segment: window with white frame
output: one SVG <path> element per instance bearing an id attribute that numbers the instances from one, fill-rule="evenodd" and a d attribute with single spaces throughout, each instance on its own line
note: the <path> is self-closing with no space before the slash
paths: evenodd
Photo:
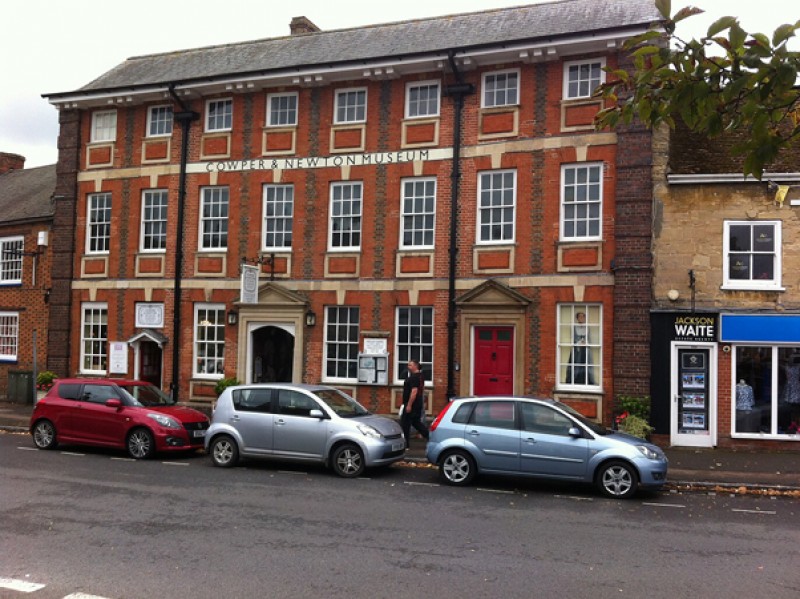
<path id="1" fill-rule="evenodd" d="M 222 250 L 227 249 L 229 203 L 229 191 L 227 187 L 209 187 L 201 189 L 200 250 Z"/>
<path id="2" fill-rule="evenodd" d="M 24 247 L 24 238 L 21 236 L 0 238 L 0 285 L 13 285 L 22 283 L 23 253 Z"/>
<path id="3" fill-rule="evenodd" d="M 738 289 L 776 289 L 781 287 L 781 221 L 725 221 L 723 246 L 724 254 L 723 267 L 724 287 Z"/>
<path id="4" fill-rule="evenodd" d="M 483 91 L 482 98 L 482 107 L 487 108 L 518 105 L 519 101 L 519 70 L 489 73 L 483 74 L 482 87 Z"/>
<path id="5" fill-rule="evenodd" d="M 557 313 L 558 349 L 557 348 L 558 388 L 569 389 L 599 390 L 601 384 L 602 342 L 602 306 L 598 304 L 559 304 Z"/>
<path id="6" fill-rule="evenodd" d="M 141 243 L 141 252 L 162 252 L 166 250 L 167 226 L 167 206 L 168 194 L 167 190 L 144 190 L 142 200 Z"/>
<path id="7" fill-rule="evenodd" d="M 363 184 L 358 182 L 331 183 L 330 235 L 330 250 L 351 250 L 356 251 L 360 249 L 361 233 L 362 202 Z"/>
<path id="8" fill-rule="evenodd" d="M 16 312 L 5 312 L 0 312 L 0 362 L 15 362 L 18 358 L 19 336 L 19 314 Z"/>
<path id="9" fill-rule="evenodd" d="M 298 102 L 298 95 L 295 91 L 294 93 L 276 94 L 269 94 L 267 98 L 267 125 L 275 127 L 278 126 L 293 126 L 297 125 Z"/>
<path id="10" fill-rule="evenodd" d="M 579 165 L 563 165 L 561 171 L 561 240 L 576 240 L 601 239 L 602 180 L 602 164 L 581 164 Z"/>
<path id="11" fill-rule="evenodd" d="M 401 215 L 401 239 L 400 244 L 402 249 L 429 249 L 434 247 L 434 239 L 436 192 L 436 178 L 414 178 L 402 180 Z"/>
<path id="12" fill-rule="evenodd" d="M 605 73 L 603 69 L 605 65 L 605 59 L 596 59 L 588 61 L 569 62 L 564 65 L 564 82 L 563 97 L 566 99 L 574 99 L 587 98 L 591 97 L 594 92 L 605 80 Z"/>
<path id="13" fill-rule="evenodd" d="M 206 105 L 206 132 L 223 131 L 229 131 L 232 127 L 232 114 L 233 104 L 232 99 L 223 99 L 219 100 L 209 100 Z"/>
<path id="14" fill-rule="evenodd" d="M 105 374 L 107 370 L 107 349 L 108 329 L 107 322 L 108 318 L 107 307 L 106 303 L 83 303 L 82 308 L 81 339 L 81 372 L 85 374 Z"/>
<path id="15" fill-rule="evenodd" d="M 117 117 L 117 113 L 115 109 L 110 111 L 100 111 L 92 113 L 92 121 L 90 142 L 106 142 L 115 141 L 116 137 Z"/>
<path id="16" fill-rule="evenodd" d="M 263 210 L 264 224 L 262 249 L 267 250 L 287 250 L 292 248 L 293 209 L 294 185 L 285 185 L 265 184 L 263 193 L 264 205 Z"/>
<path id="17" fill-rule="evenodd" d="M 327 306 L 326 311 L 325 336 L 325 380 L 353 381 L 357 379 L 357 368 L 359 341 L 359 308 L 344 306 Z"/>
<path id="18" fill-rule="evenodd" d="M 501 171 L 487 171 L 479 174 L 478 202 L 478 242 L 485 244 L 510 243 L 514 241 L 516 183 L 516 170 L 503 170 Z"/>
<path id="19" fill-rule="evenodd" d="M 148 111 L 147 134 L 148 137 L 168 136 L 172 134 L 173 120 L 173 114 L 172 107 L 168 105 L 150 107 Z"/>
<path id="20" fill-rule="evenodd" d="M 335 98 L 335 124 L 354 123 L 366 122 L 366 110 L 367 92 L 366 88 L 359 88 L 353 89 L 337 90 Z"/>
<path id="21" fill-rule="evenodd" d="M 108 253 L 110 245 L 111 203 L 111 193 L 89 194 L 88 199 L 87 222 L 87 238 L 86 249 L 87 253 Z"/>
<path id="22" fill-rule="evenodd" d="M 438 81 L 426 81 L 428 82 L 408 83 L 406 87 L 406 104 L 405 117 L 410 118 L 433 117 L 439 116 L 440 86 Z"/>
<path id="23" fill-rule="evenodd" d="M 407 365 L 409 361 L 416 360 L 420 363 L 426 384 L 430 384 L 432 380 L 433 364 L 433 347 L 434 339 L 433 306 L 398 306 L 396 314 L 396 352 L 395 376 L 398 383 L 408 377 Z"/>
<path id="24" fill-rule="evenodd" d="M 207 304 L 203 303 L 194 305 L 194 344 L 193 375 L 202 378 L 221 378 L 224 373 L 225 329 L 226 324 L 225 317 L 225 306 L 221 304 Z"/>

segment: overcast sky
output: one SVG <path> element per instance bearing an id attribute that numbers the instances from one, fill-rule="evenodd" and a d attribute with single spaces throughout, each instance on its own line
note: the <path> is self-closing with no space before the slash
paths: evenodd
<path id="1" fill-rule="evenodd" d="M 113 0 L 26 0 L 11 3 L 4 9 L 0 48 L 3 63 L 0 90 L 0 151 L 21 154 L 27 158 L 26 167 L 54 163 L 57 157 L 56 142 L 58 130 L 56 110 L 40 97 L 42 93 L 69 91 L 79 88 L 131 56 L 202 46 L 288 35 L 291 17 L 305 15 L 322 29 L 332 29 L 532 3 L 536 0 L 404 0 L 400 3 L 381 0 L 295 0 L 291 1 L 261 0 L 193 0 L 187 3 L 164 0 L 138 0 L 132 3 Z M 678 29 L 697 36 L 713 20 L 722 15 L 738 15 L 745 30 L 771 33 L 778 24 L 800 20 L 800 9 L 796 3 L 785 0 L 673 0 L 673 9 L 690 4 L 704 8 L 708 14 L 690 19 L 697 26 Z"/>

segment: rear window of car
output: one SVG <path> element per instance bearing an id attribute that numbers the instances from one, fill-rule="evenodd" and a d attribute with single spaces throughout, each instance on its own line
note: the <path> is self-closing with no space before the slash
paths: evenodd
<path id="1" fill-rule="evenodd" d="M 487 402 L 477 402 L 470 422 L 478 426 L 483 426 L 496 428 L 511 429 L 516 428 L 515 415 L 515 403 L 512 401 L 489 401 Z"/>
<path id="2" fill-rule="evenodd" d="M 232 391 L 232 400 L 235 410 L 242 411 L 268 413 L 272 411 L 271 403 L 272 389 L 249 389 L 245 388 Z"/>
<path id="3" fill-rule="evenodd" d="M 466 424 L 469 420 L 473 409 L 475 404 L 470 402 L 461 405 L 457 410 L 452 419 L 452 423 L 462 424 Z"/>
<path id="4" fill-rule="evenodd" d="M 71 383 L 63 383 L 58 385 L 58 396 L 63 399 L 77 400 L 79 396 L 80 386 L 79 384 Z"/>

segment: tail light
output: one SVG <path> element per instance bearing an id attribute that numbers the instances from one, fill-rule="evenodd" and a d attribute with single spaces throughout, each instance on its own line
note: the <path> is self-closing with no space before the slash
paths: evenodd
<path id="1" fill-rule="evenodd" d="M 432 423 L 429 430 L 431 432 L 435 431 L 441 421 L 447 412 L 454 403 L 450 400 L 438 415 Z"/>

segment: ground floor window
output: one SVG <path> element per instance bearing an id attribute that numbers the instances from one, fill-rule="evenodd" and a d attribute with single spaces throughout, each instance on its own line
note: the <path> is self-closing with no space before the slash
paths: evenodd
<path id="1" fill-rule="evenodd" d="M 787 435 L 800 434 L 800 373 L 800 346 L 770 346 L 740 346 L 735 349 L 734 391 L 733 400 L 735 413 L 734 426 L 734 434 Z"/>
<path id="2" fill-rule="evenodd" d="M 559 387 L 563 388 L 598 389 L 601 384 L 602 344 L 602 306 L 595 304 L 561 304 L 558 308 L 558 375 Z"/>
<path id="3" fill-rule="evenodd" d="M 0 361 L 6 361 L 11 362 L 17 360 L 18 354 L 19 320 L 19 315 L 15 312 L 0 312 Z"/>
<path id="4" fill-rule="evenodd" d="M 207 378 L 219 378 L 223 376 L 224 372 L 225 306 L 221 304 L 196 304 L 195 309 L 194 334 L 194 375 Z"/>
<path id="5" fill-rule="evenodd" d="M 402 381 L 408 377 L 407 363 L 411 360 L 419 361 L 423 374 L 424 380 L 428 383 L 432 382 L 434 329 L 433 325 L 433 307 L 423 306 L 397 307 L 396 334 L 396 359 L 395 372 L 398 381 Z"/>
<path id="6" fill-rule="evenodd" d="M 108 333 L 107 322 L 108 316 L 106 303 L 88 303 L 82 305 L 81 350 L 81 372 L 87 374 L 105 374 L 107 369 L 107 337 Z"/>
<path id="7" fill-rule="evenodd" d="M 328 306 L 326 310 L 325 337 L 325 380 L 332 380 L 353 381 L 357 379 L 358 350 L 359 346 L 359 322 L 360 312 L 358 307 Z"/>

